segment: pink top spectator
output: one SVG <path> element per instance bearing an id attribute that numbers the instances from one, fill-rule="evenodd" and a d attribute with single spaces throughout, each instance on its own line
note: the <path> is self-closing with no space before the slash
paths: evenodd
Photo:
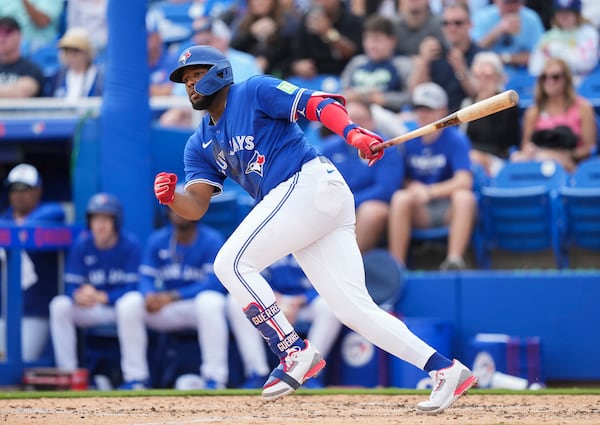
<path id="1" fill-rule="evenodd" d="M 568 110 L 563 113 L 559 114 L 550 115 L 546 112 L 542 112 L 538 118 L 535 125 L 535 130 L 539 130 L 552 129 L 558 126 L 568 126 L 578 138 L 578 146 L 581 142 L 582 124 L 580 113 L 580 98 L 578 97 L 573 105 Z"/>

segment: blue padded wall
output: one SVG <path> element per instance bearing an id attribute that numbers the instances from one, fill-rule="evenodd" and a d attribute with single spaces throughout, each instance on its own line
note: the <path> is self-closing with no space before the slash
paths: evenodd
<path id="1" fill-rule="evenodd" d="M 123 202 L 125 226 L 137 235 L 143 242 L 152 227 L 152 209 L 156 202 L 153 195 L 153 176 L 151 170 L 150 147 L 150 109 L 149 102 L 146 30 L 145 17 L 147 4 L 147 0 L 129 0 L 125 3 L 117 0 L 110 0 L 108 4 L 107 17 L 109 33 L 106 56 L 105 88 L 100 118 L 101 126 L 101 143 L 100 162 L 101 190 L 113 193 Z M 147 210 L 149 214 L 139 214 Z"/>

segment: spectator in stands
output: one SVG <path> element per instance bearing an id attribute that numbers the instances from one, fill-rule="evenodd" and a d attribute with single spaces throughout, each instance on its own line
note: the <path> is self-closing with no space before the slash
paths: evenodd
<path id="1" fill-rule="evenodd" d="M 470 240 L 476 209 L 475 197 L 472 190 L 473 182 L 469 157 L 470 144 L 468 139 L 457 127 L 450 127 L 437 132 L 411 140 L 398 146 L 404 157 L 404 165 L 406 169 L 404 187 L 395 192 L 391 200 L 388 225 L 389 229 L 388 239 L 390 252 L 400 265 L 405 265 L 412 228 L 426 228 L 442 226 L 449 226 L 449 234 L 447 256 L 440 266 L 442 270 L 467 268 L 463 257 Z M 416 87 L 413 93 L 413 99 L 418 125 L 422 126 L 446 116 L 448 100 L 445 91 L 436 83 L 425 83 Z"/>
<path id="2" fill-rule="evenodd" d="M 264 73 L 271 74 L 279 78 L 285 78 L 290 73 L 291 53 L 291 42 L 296 33 L 300 18 L 297 14 L 283 8 L 282 4 L 277 0 L 248 0 L 247 11 L 232 24 L 233 31 L 232 48 L 252 54 L 256 59 L 258 65 Z"/>
<path id="3" fill-rule="evenodd" d="M 48 341 L 49 330 L 48 317 L 48 304 L 53 297 L 58 294 L 59 283 L 59 258 L 57 252 L 27 251 L 21 251 L 21 287 L 23 291 L 23 316 L 21 324 L 22 350 L 22 357 L 24 361 L 33 361 L 39 359 Z M 8 188 L 9 208 L 0 215 L 0 223 L 9 226 L 36 226 L 65 224 L 65 214 L 62 205 L 56 202 L 42 202 L 42 183 L 38 170 L 30 164 L 23 163 L 14 167 L 9 173 L 5 183 Z M 4 320 L 0 318 L 0 352 L 6 353 L 6 337 Z M 4 250 L 0 250 L 0 255 L 4 264 L 6 259 Z M 0 298 L 0 307 L 5 304 Z"/>
<path id="4" fill-rule="evenodd" d="M 92 49 L 98 54 L 102 54 L 105 48 L 108 39 L 107 14 L 107 10 L 108 0 L 67 0 L 65 4 L 66 6 L 65 12 L 66 30 L 73 28 L 85 28 L 89 34 L 94 34 L 91 38 Z"/>
<path id="5" fill-rule="evenodd" d="M 392 18 L 397 16 L 396 4 L 396 0 L 348 0 L 352 13 L 363 18 L 363 19 L 373 14 L 380 14 L 380 15 Z"/>
<path id="6" fill-rule="evenodd" d="M 326 359 L 337 338 L 342 327 L 341 323 L 335 316 L 325 301 L 313 287 L 293 256 L 291 254 L 272 264 L 263 274 L 270 284 L 275 294 L 277 304 L 284 313 L 291 324 L 295 325 L 300 322 L 310 323 L 307 338 L 319 345 L 320 352 Z M 246 380 L 242 387 L 247 388 L 261 388 L 266 381 L 270 370 L 266 355 L 265 342 L 260 334 L 247 318 L 233 298 L 229 296 L 228 305 L 229 317 L 233 333 L 239 348 L 246 376 Z M 305 388 L 319 388 L 323 386 L 322 376 L 318 376 L 303 383 Z"/>
<path id="7" fill-rule="evenodd" d="M 398 42 L 396 47 L 397 53 L 410 56 L 416 56 L 419 52 L 419 47 L 425 38 L 429 37 L 433 37 L 443 44 L 444 37 L 441 28 L 441 21 L 440 17 L 432 13 L 429 4 L 429 0 L 404 0 L 398 2 L 399 6 L 399 18 L 396 27 Z"/>
<path id="8" fill-rule="evenodd" d="M 51 96 L 74 100 L 81 98 L 92 96 L 101 96 L 103 91 L 104 77 L 103 70 L 94 64 L 94 51 L 87 30 L 83 28 L 70 28 L 57 43 L 60 50 L 59 58 L 62 65 L 53 80 L 49 90 Z"/>
<path id="9" fill-rule="evenodd" d="M 56 296 L 50 303 L 50 328 L 56 365 L 59 369 L 71 371 L 78 367 L 77 346 L 77 328 L 86 328 L 101 325 L 117 325 L 121 354 L 125 357 L 130 347 L 129 341 L 124 339 L 126 329 L 131 325 L 123 320 L 124 316 L 120 301 L 123 295 L 136 289 L 139 281 L 138 269 L 140 264 L 141 248 L 139 242 L 134 236 L 123 229 L 122 219 L 123 215 L 121 203 L 115 196 L 107 193 L 97 193 L 91 197 L 86 208 L 88 232 L 84 232 L 74 244 L 70 252 L 65 272 L 65 294 Z M 137 389 L 145 387 L 144 383 L 135 381 L 132 369 L 136 367 L 122 361 L 122 370 L 125 382 L 123 389 Z"/>
<path id="10" fill-rule="evenodd" d="M 589 157 L 597 143 L 597 130 L 594 109 L 590 102 L 576 93 L 570 68 L 564 60 L 557 58 L 550 58 L 545 63 L 542 71 L 537 80 L 535 88 L 534 104 L 528 107 L 524 113 L 523 122 L 522 140 L 520 150 L 511 154 L 511 160 L 515 161 L 530 160 L 554 160 L 561 164 L 567 171 L 573 171 L 579 162 Z"/>
<path id="11" fill-rule="evenodd" d="M 408 57 L 395 54 L 396 38 L 393 21 L 383 16 L 375 14 L 370 16 L 364 21 L 362 38 L 364 54 L 359 54 L 353 57 L 344 69 L 341 75 L 342 93 L 348 101 L 357 100 L 378 104 L 385 108 L 398 113 L 404 106 L 410 103 L 410 96 L 407 85 L 407 81 L 412 69 L 412 62 Z"/>
<path id="12" fill-rule="evenodd" d="M 178 58 L 176 53 L 172 53 L 168 51 L 162 37 L 156 22 L 147 19 L 147 48 L 149 72 L 150 73 L 149 92 L 150 96 L 171 96 L 173 93 L 174 83 L 169 80 L 170 71 L 176 66 Z"/>
<path id="13" fill-rule="evenodd" d="M 230 47 L 231 37 L 231 31 L 225 23 L 219 19 L 209 18 L 200 18 L 194 21 L 194 34 L 189 42 L 189 46 L 196 45 L 208 45 L 217 48 L 226 55 L 232 66 L 235 82 L 241 82 L 254 75 L 258 75 L 263 73 L 259 67 L 256 59 L 250 54 L 234 49 Z M 201 112 L 193 116 L 189 107 L 176 107 L 170 109 L 161 116 L 159 121 L 162 126 L 175 127 L 190 128 L 194 126 L 195 120 L 201 118 Z M 172 95 L 187 97 L 184 84 L 175 85 Z"/>
<path id="14" fill-rule="evenodd" d="M 448 111 L 453 112 L 459 109 L 462 101 L 467 97 L 475 95 L 475 90 L 469 77 L 469 69 L 474 57 L 481 49 L 471 38 L 469 32 L 472 26 L 468 6 L 460 3 L 452 3 L 443 9 L 442 20 L 444 39 L 443 43 L 431 36 L 426 37 L 421 43 L 410 80 L 411 89 L 422 83 L 433 82 L 444 87 L 449 99 Z"/>
<path id="15" fill-rule="evenodd" d="M 125 294 L 120 302 L 124 323 L 128 324 L 122 334 L 127 342 L 128 350 L 123 352 L 123 363 L 132 369 L 130 379 L 147 384 L 150 376 L 147 360 L 147 342 L 146 326 L 156 331 L 197 330 L 202 362 L 198 389 L 224 389 L 228 378 L 228 346 L 229 336 L 225 308 L 225 289 L 217 279 L 212 269 L 214 259 L 223 242 L 223 237 L 215 230 L 205 225 L 184 219 L 169 209 L 168 214 L 170 224 L 151 233 L 145 248 L 140 268 L 140 281 L 139 290 Z"/>
<path id="16" fill-rule="evenodd" d="M 535 47 L 544 31 L 543 23 L 537 13 L 523 5 L 523 0 L 494 0 L 494 4 L 481 9 L 473 17 L 472 37 L 482 48 L 492 50 L 499 54 L 508 71 L 526 68 L 529 60 L 530 53 Z"/>
<path id="17" fill-rule="evenodd" d="M 576 86 L 590 72 L 598 65 L 599 37 L 598 29 L 585 20 L 581 13 L 582 5 L 580 0 L 554 0 L 555 9 L 552 21 L 552 28 L 544 33 L 530 56 L 528 67 L 529 73 L 538 77 L 546 60 L 552 57 L 561 58 L 567 62 L 573 74 Z"/>
<path id="18" fill-rule="evenodd" d="M 334 163 L 347 182 L 354 195 L 356 211 L 356 232 L 359 249 L 364 253 L 376 247 L 385 233 L 390 199 L 395 190 L 400 186 L 404 171 L 401 158 L 397 149 L 389 149 L 381 160 L 370 167 L 356 155 L 356 151 L 345 142 L 343 138 L 336 135 L 332 135 L 324 140 L 321 152 Z M 371 131 L 378 132 L 368 103 L 357 101 L 349 101 L 346 106 L 350 119 L 358 125 Z"/>
<path id="19" fill-rule="evenodd" d="M 63 11 L 63 2 L 51 0 L 3 0 L 0 3 L 0 16 L 9 16 L 14 18 L 18 22 L 22 32 L 26 47 L 26 52 L 32 53 L 41 47 L 53 45 L 56 41 L 59 35 L 59 29 Z"/>
<path id="20" fill-rule="evenodd" d="M 293 61 L 291 65 L 291 74 L 306 79 L 311 79 L 320 74 L 340 75 L 351 58 L 362 51 L 362 37 L 360 29 L 362 25 L 362 19 L 350 12 L 343 0 L 312 0 L 312 8 L 302 17 L 298 32 L 293 40 Z"/>
<path id="21" fill-rule="evenodd" d="M 21 46 L 22 36 L 19 24 L 13 17 L 0 17 L 0 98 L 13 98 L 36 97 L 42 95 L 44 83 L 44 77 L 41 69 L 38 65 L 22 56 L 21 51 Z"/>
<path id="22" fill-rule="evenodd" d="M 489 176 L 495 176 L 508 158 L 510 147 L 519 145 L 520 137 L 520 111 L 517 107 L 504 110 L 487 117 L 467 123 L 463 128 L 470 140 L 472 145 L 470 155 L 472 163 L 480 165 Z M 471 77 L 477 94 L 471 98 L 465 99 L 462 106 L 483 100 L 504 91 L 507 78 L 502 62 L 496 53 L 489 51 L 484 51 L 476 55 L 471 66 Z"/>

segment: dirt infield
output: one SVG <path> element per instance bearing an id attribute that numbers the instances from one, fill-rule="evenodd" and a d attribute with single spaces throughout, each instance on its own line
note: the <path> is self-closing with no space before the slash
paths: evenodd
<path id="1" fill-rule="evenodd" d="M 0 423 L 24 425 L 80 425 L 104 424 L 119 425 L 180 425 L 203 424 L 236 425 L 259 425 L 312 424 L 316 425 L 347 424 L 392 425 L 446 425 L 450 424 L 477 425 L 507 424 L 582 425 L 600 424 L 600 395 L 503 395 L 471 394 L 462 398 L 451 408 L 439 415 L 423 415 L 415 413 L 414 406 L 424 396 L 410 395 L 304 395 L 298 394 L 273 402 L 265 402 L 258 396 L 197 396 L 163 397 L 87 398 L 62 399 L 56 398 L 13 400 L 0 400 Z"/>

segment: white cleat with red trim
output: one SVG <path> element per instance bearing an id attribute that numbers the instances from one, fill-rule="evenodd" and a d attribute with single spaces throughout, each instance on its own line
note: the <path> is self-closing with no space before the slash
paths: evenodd
<path id="1" fill-rule="evenodd" d="M 450 406 L 461 396 L 477 383 L 477 379 L 473 373 L 465 366 L 454 358 L 452 366 L 436 371 L 431 371 L 430 374 L 433 380 L 433 388 L 429 400 L 417 404 L 416 408 L 417 412 L 422 413 L 432 414 L 441 412 Z"/>
<path id="2" fill-rule="evenodd" d="M 306 380 L 317 375 L 324 367 L 326 363 L 321 354 L 305 339 L 306 348 L 300 350 L 297 346 L 289 350 L 288 354 L 272 372 L 263 387 L 262 396 L 268 400 L 273 400 L 291 393 L 301 386 Z"/>

